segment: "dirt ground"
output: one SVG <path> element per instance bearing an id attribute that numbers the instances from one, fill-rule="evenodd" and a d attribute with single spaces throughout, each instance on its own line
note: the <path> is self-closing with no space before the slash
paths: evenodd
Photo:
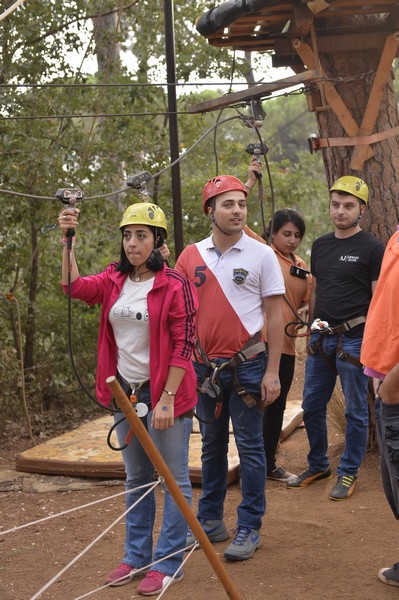
<path id="1" fill-rule="evenodd" d="M 377 580 L 378 568 L 390 565 L 399 560 L 398 527 L 382 493 L 377 454 L 368 453 L 361 470 L 357 490 L 351 498 L 342 502 L 331 502 L 327 494 L 334 480 L 323 481 L 302 490 L 289 490 L 279 482 L 267 482 L 267 513 L 262 530 L 262 544 L 251 560 L 240 563 L 223 563 L 242 600 L 389 600 L 397 597 L 399 590 Z M 123 497 L 119 497 L 0 537 L 0 599 L 5 600 L 27 600 L 36 597 L 37 592 L 117 518 L 123 510 Z M 123 490 L 122 481 L 87 481 L 36 475 L 23 476 L 12 471 L 16 447 L 2 451 L 0 470 L 3 474 L 0 510 L 0 520 L 3 531 L 34 520 L 110 496 Z M 135 580 L 124 587 L 103 589 L 89 596 L 84 594 L 101 586 L 108 570 L 120 562 L 124 536 L 124 524 L 117 524 L 47 590 L 40 596 L 44 600 L 69 600 L 86 597 L 102 600 L 130 600 L 137 597 Z M 163 597 L 175 600 L 221 600 L 229 597 L 202 551 L 194 552 L 185 566 L 183 581 L 170 588 Z M 280 446 L 279 463 L 297 473 L 304 467 L 307 447 L 306 432 L 300 427 Z M 240 496 L 239 486 L 234 484 L 229 487 L 225 507 L 225 520 L 230 531 L 234 529 L 236 518 L 236 509 Z M 332 468 L 336 467 L 342 447 L 341 434 L 330 433 L 330 453 Z M 227 541 L 214 546 L 221 558 Z M 198 500 L 200 488 L 194 487 L 194 507 Z M 158 489 L 157 493 L 160 506 L 162 492 Z"/>

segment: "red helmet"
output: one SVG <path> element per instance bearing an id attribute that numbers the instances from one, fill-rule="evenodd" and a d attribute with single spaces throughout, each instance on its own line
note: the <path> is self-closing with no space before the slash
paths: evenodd
<path id="1" fill-rule="evenodd" d="M 244 192 L 245 196 L 249 195 L 248 194 L 248 190 L 242 182 L 234 176 L 222 175 L 209 180 L 208 180 L 202 191 L 202 202 L 204 213 L 207 214 L 206 205 L 207 201 L 212 198 L 222 193 L 236 190 Z"/>

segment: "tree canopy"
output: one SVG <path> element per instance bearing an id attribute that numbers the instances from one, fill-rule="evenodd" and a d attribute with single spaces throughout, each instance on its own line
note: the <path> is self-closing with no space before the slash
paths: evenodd
<path id="1" fill-rule="evenodd" d="M 29 406 L 44 408 L 77 388 L 68 360 L 67 304 L 59 283 L 61 254 L 58 231 L 53 224 L 62 205 L 54 196 L 58 188 L 81 186 L 92 200 L 83 200 L 79 231 L 76 236 L 77 257 L 82 274 L 96 272 L 118 257 L 120 241 L 117 227 L 123 208 L 139 199 L 136 192 L 126 189 L 126 176 L 146 170 L 155 175 L 149 186 L 153 198 L 165 209 L 172 232 L 173 202 L 171 191 L 165 60 L 164 15 L 156 0 L 138 2 L 30 0 L 1 22 L 0 92 L 2 103 L 0 118 L 0 197 L 4 226 L 0 234 L 1 325 L 4 341 L 0 350 L 0 379 L 3 391 L 2 407 L 8 415 L 20 415 L 24 373 Z M 244 148 L 258 139 L 255 133 L 238 119 L 222 121 L 239 113 L 231 108 L 220 114 L 188 115 L 190 104 L 227 92 L 227 86 L 199 90 L 190 84 L 206 80 L 245 82 L 249 67 L 244 58 L 208 45 L 195 31 L 194 20 L 206 8 L 207 2 L 175 1 L 176 72 L 179 83 L 178 91 L 179 133 L 182 156 L 181 171 L 185 244 L 195 241 L 208 234 L 208 223 L 203 218 L 200 201 L 201 190 L 207 178 L 223 172 L 232 173 L 245 180 L 249 157 Z M 308 154 L 306 139 L 314 127 L 314 117 L 307 112 L 303 95 L 289 95 L 264 102 L 267 115 L 260 134 L 269 147 L 268 158 L 273 194 L 265 169 L 263 209 L 267 221 L 275 209 L 288 206 L 300 209 L 309 227 L 301 251 L 306 259 L 313 238 L 328 230 L 326 181 L 320 156 Z M 83 365 L 88 384 L 92 387 L 96 359 L 97 309 L 75 304 L 71 311 L 77 366 Z M 261 234 L 261 209 L 254 190 L 250 201 L 249 224 Z M 267 57 L 259 56 L 260 68 L 267 69 Z M 98 69 L 92 70 L 93 59 L 97 59 Z M 169 243 L 173 256 L 173 235 Z"/>

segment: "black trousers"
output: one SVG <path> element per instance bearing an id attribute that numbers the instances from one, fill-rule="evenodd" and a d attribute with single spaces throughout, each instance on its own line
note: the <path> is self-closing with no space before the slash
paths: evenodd
<path id="1" fill-rule="evenodd" d="M 263 433 L 264 445 L 266 456 L 268 474 L 276 468 L 276 452 L 282 428 L 284 411 L 285 411 L 287 397 L 293 380 L 295 364 L 295 355 L 282 354 L 280 362 L 279 373 L 281 388 L 281 392 L 278 398 L 270 405 L 265 410 L 263 416 Z"/>
<path id="2" fill-rule="evenodd" d="M 399 405 L 395 404 L 384 404 L 377 396 L 374 408 L 378 432 L 380 451 L 381 473 L 384 492 L 387 500 L 394 514 L 396 519 L 399 519 Z"/>

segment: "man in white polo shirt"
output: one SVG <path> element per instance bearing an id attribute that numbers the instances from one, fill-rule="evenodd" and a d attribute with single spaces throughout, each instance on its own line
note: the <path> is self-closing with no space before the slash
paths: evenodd
<path id="1" fill-rule="evenodd" d="M 282 307 L 284 284 L 280 268 L 274 253 L 269 247 L 247 236 L 243 230 L 247 219 L 246 199 L 249 189 L 236 177 L 223 175 L 214 178 L 206 183 L 202 193 L 203 212 L 211 221 L 212 233 L 209 237 L 186 248 L 179 257 L 176 268 L 185 274 L 196 286 L 199 300 L 196 322 L 196 336 L 199 343 L 195 364 L 200 392 L 197 408 L 202 436 L 202 494 L 199 501 L 198 518 L 212 543 L 226 540 L 229 536 L 223 520 L 223 507 L 227 490 L 229 423 L 231 419 L 241 467 L 242 500 L 237 511 L 237 525 L 234 538 L 223 554 L 226 559 L 236 561 L 250 559 L 260 544 L 260 530 L 266 507 L 265 490 L 266 472 L 262 428 L 262 412 L 264 407 L 274 401 L 280 393 L 279 364 L 284 333 Z M 268 357 L 260 333 L 264 322 L 264 311 L 267 315 L 268 331 Z M 193 534 L 189 532 L 188 543 L 194 541 Z"/>

